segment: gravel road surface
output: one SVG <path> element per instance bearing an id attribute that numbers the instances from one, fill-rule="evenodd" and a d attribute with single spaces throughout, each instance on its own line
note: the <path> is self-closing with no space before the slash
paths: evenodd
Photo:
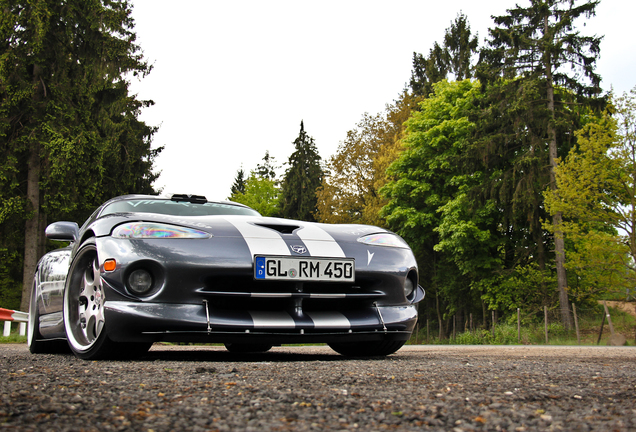
<path id="1" fill-rule="evenodd" d="M 326 347 L 281 347 L 260 355 L 232 355 L 220 347 L 154 346 L 147 356 L 135 361 L 82 361 L 68 354 L 48 355 L 31 355 L 25 345 L 0 345 L 0 430 L 43 431 L 251 431 L 355 430 L 368 431 L 438 430 L 443 431 L 538 431 L 553 430 L 576 431 L 636 431 L 636 347 L 446 346 L 408 346 L 388 358 L 345 359 Z"/>

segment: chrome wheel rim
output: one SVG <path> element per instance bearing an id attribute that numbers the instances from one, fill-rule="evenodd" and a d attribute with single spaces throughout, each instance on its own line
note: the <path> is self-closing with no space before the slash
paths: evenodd
<path id="1" fill-rule="evenodd" d="M 73 266 L 65 294 L 65 306 L 64 310 L 67 333 L 71 346 L 77 350 L 82 351 L 89 349 L 95 344 L 104 329 L 105 320 L 104 311 L 104 291 L 101 277 L 101 273 L 96 251 L 94 247 L 88 247 L 81 252 Z"/>

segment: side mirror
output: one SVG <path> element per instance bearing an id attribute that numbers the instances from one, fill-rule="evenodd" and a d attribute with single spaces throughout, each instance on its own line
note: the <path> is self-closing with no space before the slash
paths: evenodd
<path id="1" fill-rule="evenodd" d="M 65 241 L 74 242 L 78 239 L 79 235 L 79 227 L 77 223 L 73 222 L 56 222 L 49 225 L 46 229 L 45 234 L 48 239 L 56 241 Z"/>

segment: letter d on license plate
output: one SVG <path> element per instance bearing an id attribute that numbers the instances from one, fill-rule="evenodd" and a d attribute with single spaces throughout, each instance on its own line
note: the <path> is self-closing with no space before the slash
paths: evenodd
<path id="1" fill-rule="evenodd" d="M 288 280 L 313 281 L 355 282 L 355 260 L 346 258 L 341 259 L 327 258 L 302 258 L 283 256 L 255 256 L 254 278 L 258 280 Z"/>

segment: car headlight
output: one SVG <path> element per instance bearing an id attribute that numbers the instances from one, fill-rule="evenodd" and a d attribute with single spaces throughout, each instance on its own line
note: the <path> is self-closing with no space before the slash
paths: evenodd
<path id="1" fill-rule="evenodd" d="M 388 233 L 378 233 L 364 236 L 357 239 L 358 242 L 370 245 L 391 247 L 408 248 L 408 244 L 400 237 L 394 234 Z"/>
<path id="2" fill-rule="evenodd" d="M 212 234 L 195 229 L 159 223 L 145 222 L 130 222 L 117 226 L 112 232 L 112 237 L 130 239 L 172 238 L 203 239 L 210 238 Z"/>

